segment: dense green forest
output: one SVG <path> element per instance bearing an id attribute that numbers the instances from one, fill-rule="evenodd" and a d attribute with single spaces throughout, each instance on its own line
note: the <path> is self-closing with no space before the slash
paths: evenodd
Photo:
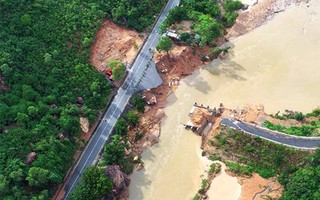
<path id="1" fill-rule="evenodd" d="M 297 170 L 293 172 L 288 171 L 282 174 L 279 179 L 280 183 L 284 185 L 285 189 L 283 195 L 279 200 L 316 200 L 320 199 L 320 150 L 318 149 L 312 156 L 308 157 L 307 162 L 301 167 Z"/>
<path id="2" fill-rule="evenodd" d="M 97 114 L 106 104 L 110 90 L 110 85 L 103 75 L 95 72 L 88 62 L 89 51 L 96 31 L 105 17 L 110 18 L 119 24 L 141 31 L 154 22 L 154 16 L 167 1 L 143 0 L 130 1 L 126 0 L 90 0 L 86 1 L 74 0 L 67 1 L 57 0 L 26 0 L 16 1 L 0 0 L 0 76 L 10 90 L 0 93 L 0 199 L 48 199 L 53 192 L 56 184 L 62 182 L 65 174 L 71 163 L 72 157 L 77 146 L 77 139 L 80 135 L 79 116 L 88 117 L 91 122 L 96 118 Z M 83 99 L 82 105 L 77 104 L 78 96 Z M 28 154 L 30 160 L 27 162 Z"/>

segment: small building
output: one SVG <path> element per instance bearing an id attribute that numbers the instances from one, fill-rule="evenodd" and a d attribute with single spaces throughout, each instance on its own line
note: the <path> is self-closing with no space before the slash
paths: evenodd
<path id="1" fill-rule="evenodd" d="M 172 31 L 168 30 L 165 34 L 166 36 L 174 40 L 178 40 L 177 41 L 180 39 L 180 35 Z"/>
<path id="2" fill-rule="evenodd" d="M 205 107 L 201 104 L 202 105 L 198 105 L 196 102 L 188 113 L 189 119 L 184 125 L 186 129 L 190 129 L 194 132 L 200 135 L 201 135 L 203 131 L 212 120 L 215 113 L 215 109 L 210 109 L 210 107 L 209 106 Z"/>

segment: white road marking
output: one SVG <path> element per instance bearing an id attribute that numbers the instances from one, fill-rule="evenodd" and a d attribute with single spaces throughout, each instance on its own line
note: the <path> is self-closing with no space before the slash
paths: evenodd
<path id="1" fill-rule="evenodd" d="M 110 121 L 111 118 L 109 118 L 108 120 L 107 118 L 106 124 L 100 135 L 97 140 L 88 157 L 85 161 L 82 167 L 79 172 L 65 197 L 66 198 L 67 198 L 78 179 L 80 175 L 81 175 L 84 168 L 92 154 L 98 143 L 107 126 L 107 125 Z M 144 61 L 144 59 L 143 57 L 137 69 L 132 76 L 133 77 L 131 81 L 129 83 L 128 87 L 130 87 L 130 85 L 134 79 L 134 77 L 139 70 Z M 121 93 L 123 94 L 118 103 L 116 106 L 117 107 L 119 106 L 122 101 L 123 97 L 126 96 L 125 93 Z M 154 34 L 155 34 L 151 44 L 151 47 L 157 37 L 158 33 L 155 32 Z M 147 49 L 147 45 L 144 45 L 142 48 L 141 52 L 143 52 L 146 47 Z M 124 82 L 125 84 L 129 78 L 131 74 L 131 72 Z M 122 112 L 124 108 L 122 108 L 120 114 L 115 118 L 117 119 L 120 115 Z M 121 86 L 118 91 L 120 94 L 122 89 L 123 90 Z M 101 148 L 100 147 L 98 152 L 102 151 L 100 150 L 104 147 L 104 143 Z M 111 116 L 113 116 L 116 110 L 115 108 Z M 102 123 L 100 123 L 98 129 L 97 127 L 97 131 L 102 125 Z M 129 97 L 125 102 L 126 105 L 129 100 Z M 170 8 L 171 7 L 174 1 L 172 1 L 170 5 Z M 167 4 L 164 10 L 169 6 L 169 4 Z M 139 53 L 137 60 L 141 57 Z M 112 125 L 110 124 L 112 128 L 114 126 L 115 122 Z M 104 137 L 106 137 L 106 140 L 109 136 L 110 135 Z M 132 69 L 134 69 L 134 65 L 133 64 Z M 129 96 L 130 97 L 132 94 L 129 95 Z M 155 28 L 157 25 L 156 23 Z M 158 20 L 157 24 L 159 22 Z M 106 114 L 105 117 L 107 116 Z"/>

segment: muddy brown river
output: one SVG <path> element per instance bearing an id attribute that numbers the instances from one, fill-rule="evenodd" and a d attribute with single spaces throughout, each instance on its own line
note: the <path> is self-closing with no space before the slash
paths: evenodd
<path id="1" fill-rule="evenodd" d="M 209 163 L 200 156 L 200 138 L 181 126 L 179 122 L 185 122 L 189 110 L 194 102 L 200 103 L 211 106 L 218 106 L 221 101 L 227 107 L 234 108 L 241 107 L 247 104 L 263 104 L 267 112 L 272 113 L 286 109 L 308 112 L 320 104 L 320 0 L 312 0 L 308 5 L 294 6 L 279 14 L 266 24 L 249 33 L 234 40 L 230 43 L 232 47 L 229 57 L 223 61 L 216 60 L 206 66 L 201 70 L 182 80 L 180 85 L 174 94 L 169 96 L 169 103 L 165 110 L 166 116 L 162 121 L 160 142 L 144 152 L 142 158 L 145 164 L 145 169 L 133 173 L 129 190 L 129 200 L 187 200 L 192 198 L 200 187 L 202 176 Z M 214 182 L 216 186 L 224 187 L 218 182 Z M 214 200 L 225 199 L 223 195 Z M 237 199 L 238 194 L 232 199 Z M 232 193 L 232 187 L 228 190 Z"/>

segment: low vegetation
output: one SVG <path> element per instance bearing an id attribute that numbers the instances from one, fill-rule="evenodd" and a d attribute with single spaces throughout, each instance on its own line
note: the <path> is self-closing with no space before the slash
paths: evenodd
<path id="1" fill-rule="evenodd" d="M 279 124 L 275 124 L 269 121 L 266 121 L 262 124 L 266 127 L 272 130 L 274 130 L 282 132 L 293 135 L 302 136 L 319 136 L 320 134 L 320 109 L 315 109 L 314 111 L 310 113 L 304 114 L 300 112 L 292 112 L 286 111 L 286 113 L 282 115 L 277 114 L 271 117 L 273 117 L 282 120 L 294 119 L 302 123 L 300 126 L 293 126 L 287 127 Z"/>
<path id="2" fill-rule="evenodd" d="M 281 174 L 283 171 L 287 171 L 297 167 L 301 164 L 309 153 L 305 151 L 298 150 L 267 141 L 260 138 L 251 136 L 241 132 L 241 131 L 230 129 L 231 128 L 222 127 L 221 131 L 215 136 L 215 140 L 212 144 L 218 148 L 223 158 L 232 158 L 232 162 L 225 162 L 234 173 L 241 175 L 251 175 L 253 171 L 259 173 L 262 177 L 267 178 Z"/>
<path id="3" fill-rule="evenodd" d="M 266 127 L 272 130 L 276 130 L 277 131 L 286 133 L 291 135 L 304 136 L 317 136 L 319 135 L 320 121 L 312 123 L 311 123 L 308 125 L 297 126 L 293 126 L 287 127 L 282 125 L 276 124 L 274 124 L 268 121 L 266 121 L 262 124 Z"/>
<path id="4" fill-rule="evenodd" d="M 193 200 L 198 199 L 202 199 L 206 198 L 206 192 L 209 190 L 211 182 L 216 176 L 218 174 L 221 172 L 221 167 L 220 163 L 212 163 L 210 166 L 208 173 L 206 178 L 202 179 L 201 183 L 201 187 L 198 191 L 196 195 L 192 198 Z"/>

